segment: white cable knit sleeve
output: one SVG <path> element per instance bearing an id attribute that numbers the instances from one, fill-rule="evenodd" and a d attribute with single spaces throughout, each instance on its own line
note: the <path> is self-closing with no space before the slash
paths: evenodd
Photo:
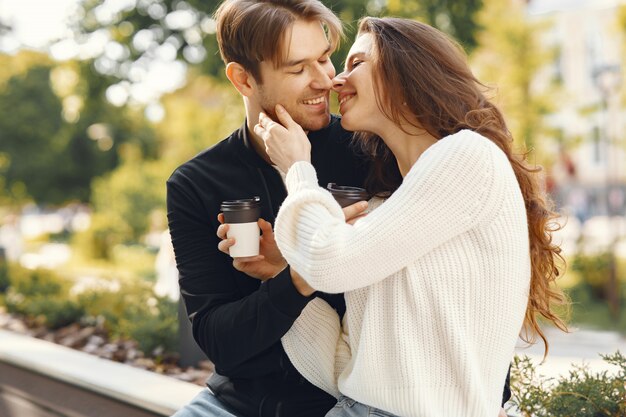
<path id="1" fill-rule="evenodd" d="M 298 162 L 291 167 L 286 178 L 288 196 L 280 208 L 275 227 L 277 243 L 286 260 L 315 289 L 329 293 L 340 293 L 368 286 L 391 275 L 445 242 L 467 231 L 477 224 L 494 216 L 502 201 L 504 186 L 499 170 L 513 170 L 505 155 L 493 142 L 474 132 L 463 131 L 442 139 L 425 151 L 404 179 L 403 183 L 394 194 L 377 209 L 351 226 L 345 223 L 343 212 L 330 193 L 318 186 L 316 172 L 308 162 Z"/>
<path id="2" fill-rule="evenodd" d="M 343 370 L 350 358 L 350 351 L 342 332 L 338 314 L 330 305 L 320 298 L 316 298 L 309 302 L 291 328 L 281 339 L 284 349 L 293 365 L 308 381 L 336 398 L 340 398 L 337 386 L 338 376 Z"/>

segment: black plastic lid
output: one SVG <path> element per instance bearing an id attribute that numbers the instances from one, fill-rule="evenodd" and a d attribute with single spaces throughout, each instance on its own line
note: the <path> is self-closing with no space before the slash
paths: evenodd
<path id="1" fill-rule="evenodd" d="M 329 183 L 326 188 L 333 193 L 337 193 L 343 195 L 347 197 L 365 197 L 369 195 L 366 190 L 362 188 L 358 187 L 350 186 L 337 185 L 334 183 Z"/>
<path id="2" fill-rule="evenodd" d="M 259 196 L 255 196 L 255 197 L 247 199 L 232 200 L 228 200 L 221 203 L 221 209 L 223 212 L 230 211 L 238 211 L 243 210 L 256 209 L 261 207 L 261 201 Z"/>

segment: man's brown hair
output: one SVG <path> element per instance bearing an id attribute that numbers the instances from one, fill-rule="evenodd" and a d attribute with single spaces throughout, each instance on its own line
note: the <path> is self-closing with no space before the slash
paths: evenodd
<path id="1" fill-rule="evenodd" d="M 313 21 L 319 21 L 326 31 L 328 39 L 331 45 L 331 51 L 336 48 L 343 32 L 340 20 L 325 6 L 319 0 L 225 0 L 216 11 L 214 17 L 217 23 L 217 38 L 221 56 L 225 63 L 236 62 L 242 65 L 260 83 L 262 82 L 259 69 L 260 62 L 267 60 L 272 61 L 275 67 L 279 67 L 285 58 L 288 44 L 288 31 L 296 20 Z"/>

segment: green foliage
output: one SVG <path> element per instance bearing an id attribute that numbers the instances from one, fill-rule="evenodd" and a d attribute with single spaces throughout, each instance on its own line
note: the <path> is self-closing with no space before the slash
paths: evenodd
<path id="1" fill-rule="evenodd" d="M 478 42 L 476 36 L 481 29 L 481 25 L 478 20 L 477 14 L 481 9 L 483 5 L 483 0 L 450 1 L 430 0 L 413 1 L 399 0 L 387 0 L 384 14 L 414 18 L 421 20 L 449 34 L 459 41 L 468 53 L 472 52 L 477 46 Z"/>
<path id="2" fill-rule="evenodd" d="M 69 296 L 70 281 L 59 276 L 51 271 L 42 269 L 32 270 L 26 269 L 16 265 L 11 265 L 9 272 L 10 281 L 4 303 L 9 312 L 26 316 L 36 323 L 54 329 L 67 325 L 80 319 L 83 314 L 83 309 L 77 304 L 76 300 Z"/>
<path id="3" fill-rule="evenodd" d="M 589 288 L 593 297 L 598 300 L 607 300 L 607 282 L 609 277 L 611 262 L 611 254 L 607 252 L 595 255 L 586 255 L 581 253 L 577 253 L 571 265 L 572 270 L 579 273 L 582 279 L 582 283 Z"/>
<path id="4" fill-rule="evenodd" d="M 38 296 L 32 298 L 26 303 L 26 307 L 23 314 L 34 319 L 36 323 L 47 327 L 54 330 L 80 321 L 84 314 L 84 309 L 74 299 L 52 298 Z"/>
<path id="5" fill-rule="evenodd" d="M 567 290 L 572 303 L 572 322 L 587 327 L 602 329 L 611 329 L 622 333 L 626 333 L 626 309 L 623 304 L 626 299 L 626 259 L 616 257 L 613 261 L 611 254 L 607 252 L 595 254 L 588 254 L 578 253 L 569 264 L 571 272 L 576 279 L 576 284 Z M 611 286 L 609 280 L 611 275 L 612 261 L 614 264 L 617 281 Z"/>
<path id="6" fill-rule="evenodd" d="M 10 264 L 9 271 L 10 287 L 16 292 L 24 296 L 41 296 L 52 297 L 68 291 L 71 285 L 70 281 L 59 276 L 51 270 L 43 269 L 37 269 L 33 270 L 24 268 L 16 264 Z"/>
<path id="7" fill-rule="evenodd" d="M 178 342 L 178 326 L 177 303 L 164 298 L 155 298 L 151 304 L 157 304 L 153 307 L 145 306 L 132 312 L 129 316 L 120 321 L 119 325 L 120 333 L 126 334 L 132 339 L 137 341 L 140 349 L 147 354 L 152 354 L 161 350 L 166 351 L 176 351 Z"/>
<path id="8" fill-rule="evenodd" d="M 58 97 L 54 94 L 49 85 L 50 68 L 46 66 L 35 66 L 24 75 L 11 77 L 0 92 L 0 153 L 4 160 L 0 167 L 0 174 L 4 179 L 6 188 L 9 193 L 18 184 L 24 184 L 31 195 L 38 199 L 52 198 L 48 172 L 52 170 L 50 166 L 51 161 L 57 162 L 56 158 L 60 156 L 58 149 L 62 147 L 63 137 L 58 134 L 63 123 L 61 117 L 62 106 Z M 15 198 L 24 198 L 16 192 Z"/>
<path id="9" fill-rule="evenodd" d="M 511 372 L 512 402 L 525 417 L 623 417 L 626 413 L 626 359 L 619 351 L 612 355 L 601 355 L 604 361 L 617 367 L 617 373 L 610 374 L 606 371 L 595 373 L 591 372 L 586 366 L 574 366 L 568 375 L 559 377 L 558 379 L 546 378 L 538 374 L 534 364 L 528 357 L 515 357 Z"/>
<path id="10" fill-rule="evenodd" d="M 157 248 L 152 249 L 142 245 L 136 244 L 130 245 L 117 245 L 112 248 L 111 262 L 119 269 L 129 273 L 133 276 L 148 282 L 154 282 L 156 279 L 155 265 Z"/>
<path id="11" fill-rule="evenodd" d="M 173 351 L 177 348 L 178 332 L 177 303 L 154 295 L 151 283 L 141 280 L 129 280 L 121 283 L 110 280 L 101 279 L 98 285 L 92 285 L 75 296 L 72 292 L 73 282 L 49 270 L 29 270 L 11 263 L 9 271 L 10 284 L 3 302 L 8 312 L 25 317 L 29 323 L 55 329 L 86 320 L 102 321 L 112 337 L 117 337 L 136 340 L 141 350 L 150 355 L 159 347 L 159 351 Z"/>
<path id="12" fill-rule="evenodd" d="M 8 288 L 10 284 L 8 268 L 8 262 L 1 252 L 0 254 L 0 293 L 5 293 Z"/>
<path id="13" fill-rule="evenodd" d="M 177 304 L 166 299 L 155 296 L 150 285 L 143 281 L 121 283 L 118 289 L 110 289 L 98 288 L 85 291 L 78 296 L 80 305 L 84 307 L 87 317 L 102 318 L 105 326 L 113 337 L 130 338 L 137 341 L 141 350 L 147 354 L 151 354 L 156 348 L 160 347 L 166 351 L 174 351 L 177 347 L 178 335 Z"/>
<path id="14" fill-rule="evenodd" d="M 525 2 L 503 2 L 499 0 L 484 0 L 484 8 L 476 15 L 483 29 L 478 35 L 479 45 L 471 56 L 472 67 L 481 81 L 490 86 L 497 86 L 497 97 L 494 101 L 503 112 L 513 137 L 521 148 L 531 150 L 549 142 L 547 139 L 555 139 L 556 133 L 547 125 L 546 116 L 554 111 L 555 105 L 559 100 L 559 83 L 557 78 L 548 76 L 538 80 L 537 73 L 557 60 L 557 51 L 549 47 L 542 41 L 541 36 L 550 25 L 550 21 L 530 21 L 525 14 Z M 538 152 L 534 155 L 544 159 L 549 152 Z M 541 164 L 549 161 L 532 161 Z"/>
<path id="15" fill-rule="evenodd" d="M 165 216 L 165 182 L 172 169 L 166 162 L 142 160 L 136 149 L 130 147 L 125 149 L 125 158 L 123 164 L 107 175 L 94 180 L 92 188 L 92 200 L 94 211 L 90 228 L 75 237 L 75 247 L 89 257 L 100 259 L 112 259 L 113 249 L 116 245 L 138 242 L 142 236 L 150 230 L 154 219 L 153 213 L 160 213 L 161 218 Z"/>
<path id="16" fill-rule="evenodd" d="M 109 213 L 93 213 L 90 226 L 88 230 L 78 233 L 72 238 L 72 246 L 77 252 L 87 259 L 110 259 L 112 252 L 112 248 L 129 239 L 132 235 L 132 231 L 126 222 L 118 216 L 114 216 Z"/>
<path id="17" fill-rule="evenodd" d="M 145 66 L 154 56 L 152 52 L 160 45 L 169 44 L 176 49 L 177 59 L 200 69 L 203 74 L 225 81 L 224 67 L 219 54 L 214 26 L 211 22 L 210 17 L 220 4 L 219 0 L 204 1 L 200 0 L 188 0 L 184 2 L 176 0 L 156 0 L 137 3 L 124 9 L 114 6 L 112 0 L 99 1 L 89 0 L 81 3 L 82 12 L 77 14 L 82 19 L 75 23 L 79 32 L 89 34 L 101 29 L 108 32 L 112 38 L 123 50 L 116 61 L 106 56 L 106 74 L 120 80 L 129 80 L 129 65 Z M 477 46 L 476 33 L 480 28 L 476 16 L 482 5 L 483 0 L 450 0 L 443 2 L 436 0 L 402 0 L 373 1 L 359 0 L 322 0 L 330 8 L 348 25 L 352 25 L 361 17 L 367 15 L 392 15 L 420 19 L 456 37 L 469 52 Z M 192 17 L 191 26 L 175 27 L 166 24 L 167 16 L 176 11 L 187 11 Z M 142 30 L 151 32 L 152 44 L 148 47 L 141 47 L 137 42 L 133 42 L 137 33 Z M 336 63 L 345 57 L 355 33 L 354 28 L 349 26 L 347 32 L 348 37 L 337 54 L 339 58 Z M 119 11 L 113 15 L 113 19 L 99 20 L 97 11 L 98 7 L 111 7 Z"/>
<path id="18" fill-rule="evenodd" d="M 107 217 L 111 222 L 123 222 L 131 233 L 128 238 L 136 241 L 149 230 L 150 223 L 150 213 L 158 208 L 164 210 L 165 198 L 165 182 L 170 173 L 163 170 L 159 163 L 141 161 L 138 156 L 128 159 L 115 170 L 106 176 L 95 180 L 93 186 L 92 203 L 96 212 Z"/>
<path id="19" fill-rule="evenodd" d="M 23 201 L 30 197 L 38 203 L 57 205 L 73 200 L 88 201 L 92 179 L 113 169 L 118 163 L 118 148 L 125 143 L 133 143 L 147 156 L 154 156 L 156 152 L 155 135 L 142 116 L 128 109 L 118 108 L 104 100 L 106 88 L 110 85 L 110 78 L 94 74 L 86 63 L 71 62 L 60 64 L 47 63 L 47 58 L 41 57 L 39 62 L 21 72 L 11 75 L 2 83 L 0 72 L 0 191 L 9 195 L 10 199 Z M 14 62 L 29 61 L 16 56 Z"/>
<path id="20" fill-rule="evenodd" d="M 218 83 L 210 77 L 199 75 L 195 70 L 189 73 L 187 86 L 177 92 L 165 96 L 162 101 L 166 111 L 166 116 L 158 126 L 159 138 L 161 146 L 161 156 L 164 162 L 168 161 L 171 166 L 162 168 L 164 173 L 171 173 L 175 167 L 181 164 L 203 150 L 229 135 L 232 131 L 240 127 L 245 117 L 245 113 L 240 96 L 232 86 Z"/>
<path id="21" fill-rule="evenodd" d="M 79 304 L 83 306 L 87 316 L 95 318 L 100 317 L 104 318 L 106 327 L 112 332 L 114 336 L 122 336 L 118 330 L 119 321 L 135 315 L 137 311 L 146 308 L 153 297 L 152 284 L 145 282 L 131 279 L 123 281 L 101 278 L 100 284 L 91 286 L 81 291 L 77 296 Z"/>

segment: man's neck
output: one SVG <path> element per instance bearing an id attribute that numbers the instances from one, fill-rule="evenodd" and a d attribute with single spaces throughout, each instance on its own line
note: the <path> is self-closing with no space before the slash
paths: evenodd
<path id="1" fill-rule="evenodd" d="M 258 119 L 253 120 L 248 114 L 247 121 L 248 136 L 250 139 L 251 145 L 258 155 L 271 165 L 274 165 L 266 151 L 264 141 L 254 131 L 254 127 L 258 120 Z M 308 135 L 309 131 L 304 131 Z"/>
<path id="2" fill-rule="evenodd" d="M 248 131 L 248 137 L 250 138 L 250 142 L 253 148 L 258 155 L 271 165 L 273 164 L 270 158 L 265 149 L 265 145 L 263 141 L 254 131 L 254 123 L 252 126 L 249 118 L 247 123 L 248 123 L 247 127 Z"/>

